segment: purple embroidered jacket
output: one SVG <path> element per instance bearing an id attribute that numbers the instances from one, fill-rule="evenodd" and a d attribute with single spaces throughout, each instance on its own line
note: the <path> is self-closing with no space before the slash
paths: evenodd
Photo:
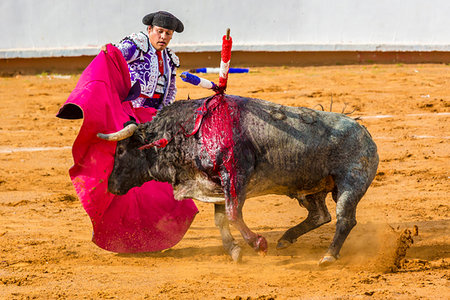
<path id="1" fill-rule="evenodd" d="M 120 43 L 116 45 L 123 55 L 128 64 L 132 84 L 139 80 L 141 88 L 141 94 L 145 97 L 139 97 L 131 102 L 135 108 L 140 107 L 153 107 L 159 110 L 164 106 L 171 104 L 175 100 L 175 96 L 177 91 L 176 84 L 176 71 L 179 66 L 179 59 L 171 49 L 167 48 L 162 51 L 162 55 L 164 63 L 164 76 L 160 76 L 158 65 L 158 59 L 155 50 L 149 41 L 147 34 L 141 32 L 134 33 L 124 38 Z M 155 92 L 163 94 L 160 99 L 152 99 Z"/>

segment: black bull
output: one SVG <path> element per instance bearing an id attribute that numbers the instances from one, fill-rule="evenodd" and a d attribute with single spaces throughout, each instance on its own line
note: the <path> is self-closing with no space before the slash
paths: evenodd
<path id="1" fill-rule="evenodd" d="M 180 200 L 190 198 L 215 203 L 215 222 L 220 230 L 224 247 L 236 262 L 241 259 L 241 249 L 231 235 L 228 224 L 230 223 L 238 229 L 247 243 L 257 251 L 267 253 L 267 243 L 265 238 L 251 231 L 242 220 L 242 209 L 246 198 L 268 194 L 286 195 L 295 199 L 308 210 L 308 218 L 285 232 L 278 242 L 277 249 L 286 248 L 296 241 L 298 237 L 332 220 L 324 200 L 330 191 L 336 204 L 336 229 L 334 237 L 320 264 L 325 265 L 334 262 L 339 256 L 340 249 L 351 230 L 356 224 L 356 206 L 365 193 L 375 176 L 378 164 L 377 148 L 368 131 L 354 120 L 342 114 L 312 110 L 307 108 L 282 106 L 262 100 L 228 95 L 218 95 L 213 97 L 195 100 L 178 101 L 160 111 L 151 122 L 137 125 L 133 124 L 116 133 L 98 136 L 108 140 L 119 140 L 116 149 L 114 167 L 109 179 L 109 191 L 116 194 L 125 194 L 130 189 L 151 180 L 167 182 L 173 185 L 175 198 Z M 197 119 L 194 112 L 208 102 L 209 108 L 198 131 L 191 136 L 187 134 L 193 131 Z M 141 147 L 166 138 L 169 143 L 164 147 Z"/>

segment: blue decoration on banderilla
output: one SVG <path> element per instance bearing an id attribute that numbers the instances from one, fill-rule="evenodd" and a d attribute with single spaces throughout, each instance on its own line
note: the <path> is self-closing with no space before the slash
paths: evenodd
<path id="1" fill-rule="evenodd" d="M 208 89 L 217 90 L 217 85 L 213 82 L 209 80 L 199 77 L 190 73 L 186 71 L 187 72 L 183 72 L 180 76 L 183 81 L 188 83 Z"/>

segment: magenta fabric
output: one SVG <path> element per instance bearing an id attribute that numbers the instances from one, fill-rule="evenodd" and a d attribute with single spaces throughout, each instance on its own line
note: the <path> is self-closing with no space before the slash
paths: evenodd
<path id="1" fill-rule="evenodd" d="M 116 142 L 107 142 L 96 137 L 97 132 L 108 133 L 123 129 L 123 124 L 133 116 L 139 122 L 150 121 L 157 111 L 152 108 L 134 110 L 129 102 L 120 102 L 128 95 L 131 85 L 127 64 L 120 51 L 112 45 L 107 45 L 107 53 L 101 52 L 83 72 L 75 88 L 59 112 L 57 116 L 70 118 L 71 111 L 81 110 L 84 120 L 72 149 L 74 163 L 69 172 L 76 191 L 93 224 L 93 242 L 101 248 L 115 252 L 126 253 L 158 251 L 172 247 L 180 241 L 190 226 L 198 210 L 191 199 L 178 201 L 174 199 L 171 184 L 152 181 L 131 190 L 124 196 L 113 195 L 107 191 L 107 182 L 113 166 Z"/>

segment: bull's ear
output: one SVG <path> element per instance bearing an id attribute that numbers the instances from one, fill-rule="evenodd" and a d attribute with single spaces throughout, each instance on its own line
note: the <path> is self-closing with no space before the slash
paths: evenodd
<path id="1" fill-rule="evenodd" d="M 143 145 L 149 143 L 150 140 L 151 142 L 151 137 L 149 137 L 148 133 L 145 126 L 141 124 L 138 128 L 138 129 L 135 133 L 135 138 Z"/>

